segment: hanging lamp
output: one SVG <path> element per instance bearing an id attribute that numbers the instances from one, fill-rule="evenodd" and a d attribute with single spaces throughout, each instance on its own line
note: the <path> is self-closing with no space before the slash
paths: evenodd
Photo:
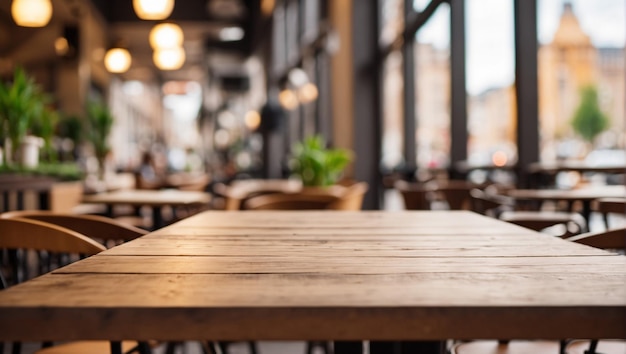
<path id="1" fill-rule="evenodd" d="M 171 23 L 161 23 L 154 26 L 151 30 L 149 36 L 149 41 L 151 46 L 154 50 L 161 49 L 166 49 L 173 48 L 182 47 L 184 39 L 184 35 L 182 29 L 177 24 Z"/>
<path id="2" fill-rule="evenodd" d="M 43 27 L 48 24 L 52 16 L 52 5 L 50 0 L 13 0 L 11 8 L 12 17 L 17 25 L 25 27 Z"/>
<path id="3" fill-rule="evenodd" d="M 126 72 L 129 68 L 132 62 L 132 58 L 128 50 L 124 48 L 111 48 L 106 52 L 104 59 L 105 66 L 108 71 L 112 73 L 122 73 Z"/>
<path id="4" fill-rule="evenodd" d="M 133 0 L 133 7 L 135 12 L 140 19 L 145 20 L 161 20 L 165 19 L 170 16 L 174 6 L 174 0 Z"/>
<path id="5" fill-rule="evenodd" d="M 153 54 L 153 60 L 156 66 L 161 70 L 176 70 L 180 68 L 184 63 L 186 58 L 184 49 L 181 47 L 175 47 L 177 48 L 156 49 Z"/>

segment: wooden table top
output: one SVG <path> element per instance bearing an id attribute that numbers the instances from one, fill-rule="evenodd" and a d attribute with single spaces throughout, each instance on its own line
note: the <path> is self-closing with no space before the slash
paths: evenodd
<path id="1" fill-rule="evenodd" d="M 324 211 L 206 211 L 102 253 L 0 293 L 0 340 L 147 339 L 174 340 L 305 340 L 324 339 L 347 340 L 435 340 L 453 338 L 626 338 L 626 257 L 580 245 L 469 212 L 462 211 L 358 212 Z"/>
<path id="2" fill-rule="evenodd" d="M 181 206 L 195 204 L 205 204 L 211 201 L 210 194 L 204 192 L 194 191 L 184 191 L 173 189 L 167 189 L 163 190 L 122 190 L 107 192 L 84 196 L 82 203 L 113 204 L 122 204 L 144 206 L 162 206 L 166 205 L 175 206 Z"/>
<path id="3" fill-rule="evenodd" d="M 526 189 L 510 190 L 506 194 L 516 199 L 535 200 L 592 200 L 600 198 L 615 197 L 622 197 L 626 196 L 626 186 L 620 185 L 604 185 L 600 186 L 588 186 L 571 189 Z"/>

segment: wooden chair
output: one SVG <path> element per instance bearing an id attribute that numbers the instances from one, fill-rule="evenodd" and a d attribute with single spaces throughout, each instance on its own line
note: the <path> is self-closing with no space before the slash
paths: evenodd
<path id="1" fill-rule="evenodd" d="M 626 217 L 626 198 L 600 198 L 595 201 L 594 210 L 602 214 L 606 229 L 610 228 L 609 221 L 609 214 L 618 214 Z"/>
<path id="2" fill-rule="evenodd" d="M 608 250 L 618 250 L 626 254 L 626 227 L 622 228 L 609 230 L 601 232 L 581 234 L 567 238 L 568 241 L 576 242 L 597 248 Z"/>
<path id="3" fill-rule="evenodd" d="M 597 354 L 622 354 L 626 353 L 626 341 L 620 340 L 606 340 L 540 341 L 529 341 L 517 340 L 505 342 L 501 342 L 493 340 L 480 340 L 456 344 L 451 350 L 451 354 L 524 354 L 528 353 L 539 354 L 547 353 L 554 354 L 558 353 L 563 354 Z M 603 232 L 582 234 L 567 238 L 568 241 L 575 242 L 602 249 L 626 251 L 626 228 L 621 228 Z"/>
<path id="4" fill-rule="evenodd" d="M 290 193 L 288 194 L 278 193 L 263 195 L 251 198 L 245 202 L 244 208 L 248 210 L 318 210 L 331 209 L 335 205 L 341 201 L 340 197 L 333 195 L 314 194 L 302 193 Z"/>
<path id="5" fill-rule="evenodd" d="M 24 218 L 41 221 L 64 227 L 80 233 L 98 241 L 108 247 L 121 243 L 132 240 L 148 233 L 148 231 L 132 226 L 121 223 L 113 219 L 107 217 L 92 215 L 62 214 L 48 211 L 30 210 L 18 211 L 7 212 L 0 214 L 0 218 Z"/>
<path id="6" fill-rule="evenodd" d="M 521 211 L 515 210 L 514 200 L 506 196 L 488 193 L 482 190 L 475 188 L 470 191 L 472 210 L 481 214 L 494 217 L 511 223 L 537 231 L 551 231 L 548 233 L 561 237 L 569 237 L 583 232 L 586 224 L 584 219 L 580 214 L 576 213 L 544 211 Z M 555 231 L 556 226 L 562 226 L 563 231 L 559 230 Z"/>
<path id="7" fill-rule="evenodd" d="M 343 190 L 338 192 L 340 199 L 332 203 L 328 208 L 335 210 L 348 210 L 357 211 L 362 209 L 363 199 L 369 188 L 368 182 L 357 182 L 346 186 Z"/>
<path id="8" fill-rule="evenodd" d="M 463 180 L 448 180 L 446 181 L 432 181 L 426 184 L 426 188 L 431 191 L 441 200 L 447 202 L 450 210 L 471 210 L 471 199 L 470 192 L 472 189 L 477 187 L 476 184 Z"/>
<path id="9" fill-rule="evenodd" d="M 245 208 L 245 203 L 248 199 L 263 195 L 277 193 L 296 193 L 301 191 L 302 187 L 301 182 L 295 180 L 279 179 L 268 179 L 266 180 L 253 179 L 249 180 L 237 180 L 228 185 L 221 183 L 216 183 L 213 187 L 214 195 L 221 196 L 224 200 L 223 210 L 241 210 Z"/>
<path id="10" fill-rule="evenodd" d="M 400 192 L 403 198 L 406 210 L 430 210 L 430 203 L 427 197 L 429 192 L 427 189 L 425 189 L 423 184 L 417 183 L 413 183 L 402 180 L 399 180 L 394 183 L 394 188 Z"/>
<path id="11" fill-rule="evenodd" d="M 103 245 L 84 235 L 66 228 L 41 221 L 16 217 L 12 218 L 0 218 L 0 249 L 15 252 L 20 251 L 24 252 L 31 251 L 44 251 L 50 254 L 56 254 L 73 255 L 74 258 L 68 257 L 59 258 L 59 263 L 48 262 L 39 263 L 38 274 L 48 272 L 56 268 L 79 258 L 78 254 L 82 257 L 96 254 L 106 249 Z M 111 343 L 104 341 L 82 341 L 68 343 L 42 349 L 36 353 L 45 354 L 76 353 L 109 353 L 112 347 Z M 0 271 L 1 284 L 3 288 L 11 284 L 16 284 L 27 279 L 32 272 L 25 272 L 21 274 L 18 264 L 12 264 L 13 272 L 11 278 L 5 278 Z M 137 342 L 126 341 L 120 344 L 122 348 L 129 350 L 138 346 Z M 14 343 L 13 352 L 20 352 L 21 343 Z"/>

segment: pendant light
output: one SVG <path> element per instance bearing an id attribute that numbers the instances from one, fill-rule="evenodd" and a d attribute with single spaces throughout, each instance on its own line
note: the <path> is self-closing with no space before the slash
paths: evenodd
<path id="1" fill-rule="evenodd" d="M 25 27 L 45 27 L 49 22 L 52 15 L 52 5 L 50 0 L 13 0 L 11 8 L 12 17 L 17 25 Z"/>
<path id="2" fill-rule="evenodd" d="M 156 66 L 161 70 L 176 70 L 180 68 L 184 64 L 186 56 L 183 47 L 176 47 L 174 48 L 160 49 L 156 49 L 153 54 L 153 60 Z"/>
<path id="3" fill-rule="evenodd" d="M 108 71 L 112 73 L 122 73 L 126 72 L 129 68 L 131 64 L 132 60 L 131 56 L 128 50 L 123 48 L 113 48 L 109 49 L 105 55 L 104 60 L 105 66 Z"/>
<path id="4" fill-rule="evenodd" d="M 154 50 L 161 49 L 167 49 L 171 48 L 182 47 L 184 39 L 183 31 L 177 24 L 171 23 L 161 23 L 154 26 L 151 30 L 149 36 L 149 41 L 151 46 Z"/>
<path id="5" fill-rule="evenodd" d="M 133 7 L 135 12 L 140 19 L 147 20 L 161 20 L 165 19 L 170 16 L 174 6 L 174 0 L 133 0 Z"/>

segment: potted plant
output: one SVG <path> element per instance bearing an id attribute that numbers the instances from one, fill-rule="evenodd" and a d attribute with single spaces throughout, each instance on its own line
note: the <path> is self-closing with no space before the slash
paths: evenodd
<path id="1" fill-rule="evenodd" d="M 5 145 L 4 158 L 3 160 L 5 164 L 17 161 L 18 152 L 22 145 L 31 127 L 34 120 L 41 115 L 49 98 L 42 91 L 32 78 L 27 75 L 23 69 L 18 67 L 15 71 L 12 83 L 0 83 L 0 137 Z M 32 155 L 24 153 L 25 157 Z M 37 140 L 29 139 L 28 142 Z"/>
<path id="2" fill-rule="evenodd" d="M 105 165 L 106 157 L 110 150 L 110 146 L 108 140 L 109 135 L 111 131 L 114 120 L 114 118 L 108 107 L 104 103 L 97 101 L 89 101 L 87 105 L 86 128 L 86 136 L 93 146 L 95 157 L 97 158 L 99 167 L 99 175 L 100 179 L 103 179 L 105 174 Z"/>
<path id="3" fill-rule="evenodd" d="M 336 183 L 341 177 L 345 168 L 352 159 L 352 155 L 350 151 L 343 149 L 335 149 L 327 148 L 324 138 L 319 135 L 306 138 L 293 146 L 290 164 L 292 174 L 300 178 L 305 187 L 313 186 L 320 187 L 330 186 Z"/>

